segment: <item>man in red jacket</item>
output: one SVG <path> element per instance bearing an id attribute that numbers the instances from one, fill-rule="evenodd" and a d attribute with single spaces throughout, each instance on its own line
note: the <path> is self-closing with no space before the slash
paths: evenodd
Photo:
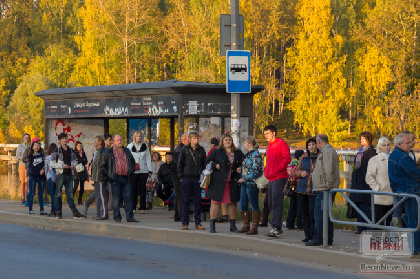
<path id="1" fill-rule="evenodd" d="M 277 130 L 274 125 L 269 125 L 264 128 L 264 135 L 269 144 L 266 151 L 266 165 L 264 169 L 264 174 L 269 181 L 268 186 L 268 205 L 272 215 L 272 219 L 271 222 L 272 228 L 266 236 L 273 237 L 282 237 L 283 233 L 281 229 L 282 225 L 282 216 L 284 195 L 283 191 L 288 178 L 287 167 L 290 162 L 291 162 L 290 149 L 286 142 L 280 138 L 276 138 Z"/>

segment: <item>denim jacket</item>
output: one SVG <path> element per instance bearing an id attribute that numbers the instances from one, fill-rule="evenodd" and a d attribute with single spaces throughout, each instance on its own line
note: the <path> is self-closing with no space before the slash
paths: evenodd
<path id="1" fill-rule="evenodd" d="M 256 186 L 255 181 L 257 179 L 263 174 L 263 171 L 262 158 L 257 148 L 255 148 L 246 154 L 245 153 L 244 159 L 242 163 L 242 170 L 243 168 L 242 178 L 245 182 L 243 183 L 252 186 Z"/>
<path id="2" fill-rule="evenodd" d="M 408 154 L 398 147 L 395 147 L 393 151 L 390 155 L 388 161 L 388 171 L 391 189 L 394 192 L 402 193 L 401 192 L 407 193 L 420 194 L 420 170 L 417 166 L 414 160 Z"/>

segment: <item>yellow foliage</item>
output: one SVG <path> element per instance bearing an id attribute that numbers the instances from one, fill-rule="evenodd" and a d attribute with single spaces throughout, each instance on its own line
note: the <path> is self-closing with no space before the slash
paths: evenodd
<path id="1" fill-rule="evenodd" d="M 16 124 L 15 126 L 14 122 L 10 122 L 10 124 L 8 130 L 8 135 L 11 141 L 13 141 L 15 143 L 20 143 L 21 139 L 23 133 L 17 129 Z"/>

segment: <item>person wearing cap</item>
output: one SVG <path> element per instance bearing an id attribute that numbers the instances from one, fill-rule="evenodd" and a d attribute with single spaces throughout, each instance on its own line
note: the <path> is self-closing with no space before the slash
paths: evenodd
<path id="1" fill-rule="evenodd" d="M 73 173 L 76 167 L 77 163 L 76 155 L 73 150 L 73 149 L 68 146 L 68 137 L 66 133 L 60 133 L 58 136 L 59 146 L 52 152 L 50 166 L 55 169 L 56 175 L 56 188 L 54 200 L 55 204 L 56 212 L 52 212 L 47 216 L 51 217 L 55 217 L 62 220 L 62 204 L 61 199 L 62 189 L 64 185 L 66 193 L 68 205 L 71 210 L 73 214 L 73 218 L 76 219 L 86 218 L 86 216 L 82 215 L 77 209 L 74 202 L 73 195 Z"/>
<path id="2" fill-rule="evenodd" d="M 306 152 L 300 162 L 295 172 L 295 177 L 299 179 L 295 190 L 297 194 L 297 203 L 301 213 L 303 222 L 304 238 L 302 242 L 307 242 L 313 239 L 315 234 L 315 227 L 314 210 L 316 194 L 313 191 L 312 174 L 315 168 L 316 163 L 319 150 L 318 150 L 315 136 L 306 141 Z"/>
<path id="3" fill-rule="evenodd" d="M 27 184 L 28 182 L 26 174 L 26 168 L 25 164 L 26 158 L 24 155 L 25 151 L 30 147 L 31 138 L 29 134 L 25 133 L 22 137 L 22 143 L 18 145 L 16 152 L 16 157 L 18 158 L 19 162 L 19 176 L 21 188 L 21 201 L 23 206 L 27 206 L 27 204 L 25 200 L 27 195 Z"/>

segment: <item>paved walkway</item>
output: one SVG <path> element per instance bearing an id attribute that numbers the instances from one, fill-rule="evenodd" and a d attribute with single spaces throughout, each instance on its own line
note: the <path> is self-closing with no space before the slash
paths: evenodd
<path id="1" fill-rule="evenodd" d="M 209 234 L 209 224 L 208 220 L 201 224 L 207 229 L 203 231 L 195 230 L 194 223 L 190 221 L 190 231 L 181 231 L 181 223 L 173 221 L 173 211 L 169 211 L 165 208 L 154 208 L 143 214 L 135 214 L 134 216 L 141 223 L 126 223 L 125 214 L 123 208 L 121 212 L 123 219 L 121 223 L 115 223 L 110 215 L 111 220 L 98 221 L 94 219 L 96 209 L 94 204 L 89 208 L 87 219 L 74 220 L 67 204 L 63 204 L 63 220 L 39 216 L 39 208 L 37 204 L 33 206 L 36 215 L 28 215 L 28 207 L 22 207 L 21 202 L 8 200 L 0 200 L 0 222 L 42 227 L 87 233 L 125 237 L 156 242 L 162 241 L 182 245 L 201 245 L 231 249 L 240 249 L 252 251 L 319 263 L 331 264 L 339 267 L 357 269 L 361 263 L 375 263 L 375 258 L 362 256 L 359 252 L 359 236 L 350 231 L 335 230 L 334 245 L 327 247 L 306 247 L 300 240 L 304 238 L 303 231 L 291 230 L 284 229 L 284 238 L 268 238 L 264 236 L 271 228 L 259 228 L 259 234 L 252 236 L 229 232 L 229 223 L 216 223 L 217 234 Z M 400 263 L 400 260 L 418 265 L 420 275 L 420 258 L 402 257 L 388 260 Z M 83 207 L 78 205 L 79 212 L 83 212 Z M 237 222 L 238 229 L 242 226 L 242 222 Z M 46 207 L 44 212 L 49 212 L 50 208 Z"/>

